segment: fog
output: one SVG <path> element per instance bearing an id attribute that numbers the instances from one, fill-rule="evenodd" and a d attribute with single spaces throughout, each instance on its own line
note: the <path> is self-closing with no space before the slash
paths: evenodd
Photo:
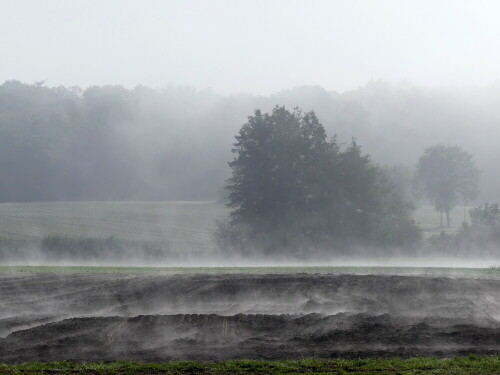
<path id="1" fill-rule="evenodd" d="M 484 202 L 498 202 L 500 179 L 497 168 L 500 152 L 495 143 L 498 135 L 500 85 L 496 84 L 460 90 L 419 87 L 411 84 L 396 84 L 381 80 L 368 83 L 356 90 L 343 92 L 329 91 L 319 86 L 302 86 L 280 91 L 268 96 L 245 94 L 222 95 L 210 90 L 198 90 L 194 87 L 176 86 L 154 89 L 143 86 L 127 89 L 121 86 L 95 86 L 85 89 L 9 80 L 0 86 L 0 109 L 3 117 L 0 132 L 2 182 L 0 186 L 0 200 L 5 204 L 12 202 L 102 201 L 150 202 L 148 207 L 133 211 L 99 208 L 100 203 L 32 206 L 32 211 L 5 205 L 3 257 L 14 264 L 187 265 L 271 265 L 314 264 L 409 265 L 415 261 L 401 259 L 407 254 L 418 255 L 422 266 L 440 265 L 442 257 L 448 257 L 447 266 L 488 266 L 498 264 L 498 250 L 495 244 L 473 244 L 480 259 L 470 259 L 470 244 L 453 252 L 436 253 L 396 248 L 385 252 L 351 251 L 350 257 L 341 252 L 305 258 L 295 261 L 270 254 L 261 259 L 218 256 L 215 240 L 216 222 L 230 212 L 222 207 L 228 192 L 223 189 L 231 173 L 228 163 L 231 159 L 234 137 L 256 108 L 268 113 L 277 105 L 315 111 L 329 137 L 337 136 L 339 144 L 347 144 L 353 136 L 373 162 L 395 172 L 402 195 L 416 207 L 429 203 L 425 198 L 413 196 L 412 176 L 416 163 L 427 147 L 437 144 L 457 145 L 472 154 L 481 172 L 479 184 L 480 194 L 469 206 L 476 206 Z M 157 201 L 215 201 L 218 209 L 194 213 L 172 211 Z M 56 240 L 57 246 L 71 248 L 75 258 L 43 253 L 54 245 L 47 236 L 70 236 L 80 242 L 77 246 L 68 239 Z M 189 226 L 193 232 L 166 230 L 176 241 L 156 235 L 166 228 Z M 186 223 L 200 215 L 204 218 L 202 223 Z M 166 212 L 175 212 L 169 219 L 161 216 Z M 455 218 L 455 228 L 462 222 L 462 218 Z M 108 228 L 107 219 L 117 221 Z M 389 261 L 394 256 L 400 261 Z"/>
<path id="2" fill-rule="evenodd" d="M 497 168 L 500 152 L 496 142 L 500 135 L 500 51 L 496 48 L 500 27 L 495 17 L 500 8 L 496 1 L 465 1 L 419 2 L 387 0 L 377 2 L 351 1 L 219 1 L 106 1 L 8 1 L 2 3 L 0 44 L 5 52 L 0 62 L 0 258 L 19 264 L 197 265 L 316 264 L 405 264 L 404 256 L 418 255 L 422 265 L 439 265 L 443 258 L 460 265 L 490 265 L 498 260 L 496 217 L 485 229 L 473 221 L 467 211 L 486 202 L 499 202 L 500 180 Z M 221 248 L 221 232 L 234 237 L 235 216 L 242 206 L 231 201 L 230 180 L 237 173 L 227 164 L 238 157 L 238 134 L 257 113 L 272 114 L 277 106 L 292 112 L 298 106 L 304 115 L 313 110 L 326 134 L 323 147 L 337 150 L 321 161 L 338 159 L 327 169 L 315 171 L 301 187 L 304 202 L 289 202 L 262 219 L 261 226 L 280 232 L 264 221 L 277 215 L 303 226 L 304 244 L 313 242 L 311 233 L 326 227 L 335 229 L 315 236 L 324 240 L 308 258 L 300 247 L 297 259 L 252 248 L 244 255 Z M 455 213 L 463 202 L 463 218 L 455 215 L 450 229 L 437 225 L 430 206 L 437 203 L 416 192 L 414 172 L 419 159 L 429 147 L 440 144 L 459 148 L 469 154 L 480 172 L 478 193 L 452 203 Z M 302 218 L 296 208 L 317 198 L 320 184 L 330 187 L 322 196 L 335 195 L 333 215 L 318 211 L 325 203 L 314 202 L 303 211 L 311 216 Z M 275 194 L 269 186 L 260 193 L 278 198 L 297 181 L 286 168 L 292 157 L 280 166 L 289 178 Z M 349 152 L 359 161 L 359 177 L 356 167 L 334 170 L 333 165 L 346 165 Z M 199 209 L 172 206 L 167 202 L 211 202 Z M 300 173 L 320 167 L 314 161 Z M 258 174 L 263 182 L 278 177 Z M 386 198 L 384 191 L 393 189 L 396 195 Z M 405 236 L 419 245 L 408 246 Z M 331 181 L 317 177 L 332 174 Z M 287 237 L 295 231 L 290 223 Z M 328 246 L 338 249 L 328 254 Z"/>
<path id="3" fill-rule="evenodd" d="M 251 0 L 1 0 L 0 9 L 0 369 L 7 363 L 57 361 L 58 371 L 76 371 L 71 362 L 84 362 L 85 370 L 132 365 L 114 361 L 162 362 L 181 373 L 213 366 L 236 373 L 239 361 L 226 364 L 217 361 L 241 359 L 246 372 L 265 370 L 247 359 L 354 358 L 353 362 L 329 361 L 327 371 L 372 369 L 362 358 L 417 358 L 409 362 L 385 361 L 382 366 L 437 370 L 438 366 L 494 369 L 495 357 L 475 358 L 500 354 L 500 146 L 500 1 L 426 0 Z M 316 360 L 264 364 L 275 369 L 321 370 Z M 421 361 L 418 357 L 453 357 L 475 355 L 447 361 Z M 204 361 L 187 364 L 169 361 Z M 27 363 L 31 370 L 43 365 Z"/>
<path id="4" fill-rule="evenodd" d="M 0 65 L 0 82 L 14 78 L 29 82 L 47 80 L 50 85 L 81 86 L 121 84 L 128 88 L 144 85 L 154 88 L 180 84 L 212 89 L 223 94 L 241 92 L 268 95 L 283 89 L 303 85 L 317 85 L 342 92 L 358 88 L 373 80 L 410 81 L 419 86 L 434 87 L 458 87 L 489 84 L 500 77 L 498 42 L 500 28 L 497 17 L 500 6 L 495 0 L 469 1 L 432 1 L 386 0 L 374 2 L 317 0 L 313 2 L 271 0 L 243 1 L 219 0 L 208 3 L 201 1 L 110 0 L 104 4 L 97 0 L 63 1 L 7 0 L 2 2 L 0 44 L 4 51 Z"/>
<path id="5" fill-rule="evenodd" d="M 185 360 L 251 358 L 281 359 L 314 353 L 318 359 L 332 356 L 348 358 L 415 355 L 452 356 L 472 352 L 478 355 L 489 355 L 498 349 L 498 308 L 499 304 L 498 279 L 458 277 L 371 274 L 364 275 L 328 274 L 209 274 L 187 275 L 130 275 L 90 274 L 0 275 L 3 308 L 0 314 L 0 357 L 3 361 L 17 363 L 28 360 L 49 361 L 63 358 L 74 360 L 131 360 L 157 362 L 165 357 Z"/>
<path id="6" fill-rule="evenodd" d="M 407 84 L 394 84 L 384 81 L 371 82 L 357 90 L 340 93 L 315 86 L 304 86 L 281 91 L 269 96 L 245 95 L 220 95 L 214 92 L 187 87 L 172 87 L 156 90 L 141 86 L 129 90 L 119 86 L 97 86 L 86 89 L 55 87 L 7 81 L 0 88 L 0 107 L 3 113 L 1 170 L 4 177 L 0 192 L 0 201 L 137 200 L 218 200 L 224 197 L 223 187 L 230 171 L 226 163 L 232 158 L 231 150 L 235 134 L 257 107 L 266 113 L 278 104 L 291 108 L 298 106 L 305 111 L 314 110 L 330 136 L 338 135 L 340 142 L 349 142 L 353 136 L 375 162 L 384 165 L 401 165 L 412 170 L 426 147 L 439 143 L 458 145 L 473 155 L 481 172 L 479 202 L 497 200 L 500 182 L 496 169 L 500 152 L 494 141 L 499 135 L 500 107 L 498 102 L 500 83 L 463 90 L 427 89 Z"/>

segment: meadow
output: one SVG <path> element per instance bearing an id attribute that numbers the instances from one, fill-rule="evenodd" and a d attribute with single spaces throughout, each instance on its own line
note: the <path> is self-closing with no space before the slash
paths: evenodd
<path id="1" fill-rule="evenodd" d="M 228 210 L 222 203 L 210 202 L 54 202 L 32 203 L 0 203 L 0 238 L 12 240 L 34 240 L 53 235 L 61 236 L 104 239 L 109 237 L 126 241 L 146 241 L 172 244 L 176 248 L 198 248 L 204 246 L 209 248 L 213 246 L 213 233 L 216 228 L 215 221 L 227 218 Z M 452 212 L 452 228 L 439 228 L 439 215 L 431 206 L 422 206 L 415 211 L 414 218 L 426 235 L 439 234 L 441 230 L 456 231 L 463 223 L 463 212 L 459 207 Z"/>
<path id="2" fill-rule="evenodd" d="M 240 265 L 237 260 L 221 259 L 215 236 L 218 221 L 228 220 L 229 209 L 223 204 L 211 201 L 199 202 L 174 201 L 170 202 L 52 202 L 30 203 L 0 203 L 0 265 L 64 265 L 73 264 L 81 266 L 101 265 L 112 266 L 142 266 L 169 266 L 200 265 L 215 266 Z M 464 264 L 463 260 L 437 259 L 432 249 L 422 248 L 419 261 L 409 263 L 406 258 L 398 260 L 395 253 L 385 260 L 379 256 L 366 263 L 365 258 L 354 262 L 337 259 L 337 263 L 324 265 L 379 266 L 414 266 L 418 267 L 439 266 L 461 268 Z M 452 212 L 452 228 L 439 228 L 439 214 L 429 206 L 423 206 L 414 211 L 415 220 L 422 229 L 424 237 L 437 236 L 443 231 L 450 233 L 456 232 L 463 223 L 463 210 L 457 209 Z M 480 258 L 468 260 L 467 267 L 487 267 L 499 264 L 498 262 Z M 272 263 L 248 264 L 261 266 L 284 265 L 280 260 Z M 106 271 L 101 268 L 91 272 L 122 272 L 108 267 Z M 313 262 L 305 265 L 318 265 L 323 263 Z M 85 268 L 79 268 L 80 272 L 87 272 Z"/>
<path id="3" fill-rule="evenodd" d="M 445 228 L 440 227 L 440 215 L 432 206 L 424 205 L 417 208 L 414 212 L 414 219 L 423 231 L 424 236 L 428 237 L 432 235 L 439 235 L 441 231 L 451 234 L 456 232 L 461 227 L 464 220 L 464 211 L 463 207 L 457 207 L 450 212 L 451 224 L 449 228 L 443 227 Z M 470 223 L 470 217 L 468 213 L 471 207 L 466 207 L 465 222 Z M 443 220 L 445 223 L 446 219 L 443 214 Z"/>
<path id="4" fill-rule="evenodd" d="M 21 273 L 30 274 L 111 274 L 134 275 L 166 275 L 219 274 L 323 274 L 379 275 L 418 275 L 435 276 L 486 277 L 500 277 L 500 267 L 493 266 L 486 268 L 465 268 L 443 267 L 370 267 L 348 266 L 294 266 L 272 267 L 125 267 L 91 266 L 20 266 L 0 265 L 0 274 L 17 274 Z"/>
<path id="5" fill-rule="evenodd" d="M 71 238 L 113 239 L 121 241 L 137 243 L 144 242 L 155 243 L 178 250 L 189 249 L 210 249 L 214 247 L 213 234 L 216 227 L 215 220 L 223 219 L 228 215 L 225 205 L 212 202 L 45 202 L 41 203 L 0 203 L 0 240 L 13 242 L 39 241 L 48 236 L 63 236 Z"/>

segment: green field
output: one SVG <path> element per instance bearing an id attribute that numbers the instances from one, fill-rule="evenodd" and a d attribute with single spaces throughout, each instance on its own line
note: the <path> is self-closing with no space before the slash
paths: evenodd
<path id="1" fill-rule="evenodd" d="M 39 240 L 45 236 L 56 235 L 74 238 L 97 238 L 102 239 L 111 237 L 120 240 L 135 242 L 154 242 L 168 245 L 178 250 L 189 249 L 210 249 L 214 246 L 213 233 L 216 227 L 215 220 L 226 218 L 227 210 L 224 205 L 211 202 L 50 202 L 46 203 L 0 203 L 0 238 L 11 240 Z"/>
<path id="2" fill-rule="evenodd" d="M 89 266 L 0 266 L 0 274 L 4 273 L 40 273 L 65 274 L 69 273 L 80 274 L 140 274 L 163 275 L 186 274 L 280 274 L 300 273 L 321 274 L 346 274 L 371 275 L 375 274 L 386 275 L 422 275 L 457 276 L 500 276 L 500 267 L 478 268 L 427 267 L 346 267 L 324 266 L 277 267 L 111 267 Z"/>
<path id="3" fill-rule="evenodd" d="M 0 374 L 125 374 L 174 374 L 178 375 L 187 374 L 222 374 L 226 375 L 249 374 L 359 374 L 367 375 L 379 374 L 386 374 L 413 375 L 417 374 L 450 375 L 459 375 L 500 374 L 500 357 L 484 357 L 468 356 L 448 359 L 422 358 L 414 358 L 406 360 L 396 359 L 386 360 L 382 359 L 335 360 L 325 361 L 314 359 L 306 359 L 294 361 L 267 361 L 239 360 L 220 362 L 173 362 L 148 364 L 135 362 L 89 363 L 54 362 L 44 363 L 35 362 L 16 365 L 0 365 Z"/>
<path id="4" fill-rule="evenodd" d="M 35 240 L 52 235 L 88 238 L 106 238 L 111 237 L 121 240 L 138 242 L 142 241 L 166 243 L 177 249 L 213 248 L 213 234 L 216 227 L 215 220 L 227 218 L 228 210 L 223 204 L 212 202 L 48 202 L 44 203 L 0 203 L 0 238 L 19 240 Z M 415 219 L 427 235 L 438 234 L 443 229 L 439 227 L 439 216 L 431 206 L 422 206 L 415 211 Z M 452 227 L 447 231 L 456 231 L 463 223 L 463 211 L 457 207 L 452 213 Z"/>
<path id="5" fill-rule="evenodd" d="M 451 211 L 450 217 L 451 219 L 451 224 L 450 228 L 440 228 L 440 215 L 432 206 L 421 206 L 416 209 L 414 213 L 414 219 L 424 232 L 424 236 L 439 235 L 441 231 L 445 231 L 447 233 L 454 233 L 461 227 L 464 220 L 463 207 L 458 207 Z M 465 221 L 470 223 L 470 219 L 468 211 L 471 207 L 467 207 L 466 212 Z M 446 223 L 446 219 L 443 214 L 443 222 Z"/>

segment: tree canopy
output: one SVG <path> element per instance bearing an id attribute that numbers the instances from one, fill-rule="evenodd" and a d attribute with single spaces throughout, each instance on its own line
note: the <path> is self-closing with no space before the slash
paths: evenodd
<path id="1" fill-rule="evenodd" d="M 232 209 L 230 222 L 223 234 L 227 244 L 244 249 L 259 249 L 269 253 L 284 250 L 305 256 L 312 248 L 346 248 L 350 245 L 385 245 L 402 246 L 404 242 L 412 242 L 418 238 L 418 231 L 409 216 L 410 209 L 395 192 L 390 182 L 377 166 L 373 164 L 368 156 L 362 154 L 360 146 L 354 140 L 344 148 L 334 138 L 328 141 L 325 130 L 313 112 L 304 113 L 297 109 L 290 111 L 283 107 L 275 107 L 271 113 L 264 114 L 257 110 L 242 127 L 236 138 L 233 150 L 235 157 L 229 164 L 232 170 L 232 176 L 227 183 L 228 197 L 228 206 Z"/>
<path id="2" fill-rule="evenodd" d="M 416 169 L 416 183 L 418 187 L 422 188 L 425 194 L 437 211 L 441 213 L 441 227 L 442 225 L 442 214 L 445 213 L 447 218 L 447 225 L 450 226 L 450 212 L 457 204 L 461 200 L 465 205 L 471 200 L 477 197 L 479 190 L 478 185 L 479 171 L 471 154 L 456 146 L 435 145 L 427 148 L 419 160 Z"/>

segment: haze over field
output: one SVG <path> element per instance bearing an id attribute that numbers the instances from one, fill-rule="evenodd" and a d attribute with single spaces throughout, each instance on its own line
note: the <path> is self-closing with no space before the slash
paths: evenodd
<path id="1" fill-rule="evenodd" d="M 494 141 L 498 136 L 500 80 L 499 22 L 500 5 L 495 1 L 346 1 L 212 1 L 106 1 L 6 1 L 2 2 L 0 44 L 5 52 L 0 62 L 0 82 L 18 80 L 34 87 L 7 82 L 0 88 L 2 159 L 0 201 L 107 200 L 178 200 L 221 199 L 224 180 L 230 175 L 227 166 L 234 134 L 256 107 L 266 112 L 278 104 L 315 111 L 331 137 L 336 133 L 343 143 L 355 137 L 377 163 L 413 167 L 424 148 L 434 143 L 456 144 L 474 155 L 482 172 L 480 202 L 497 200 L 500 182 L 496 168 L 499 152 Z"/>
<path id="2" fill-rule="evenodd" d="M 303 371 L 408 372 L 442 371 L 500 373 L 500 349 L 500 126 L 500 3 L 496 0 L 312 0 L 0 0 L 0 335 L 0 371 L 80 371 L 71 362 L 84 362 L 83 373 L 107 368 L 127 372 L 170 371 L 144 362 L 166 362 L 178 374 L 223 370 L 229 374 Z M 271 360 L 349 358 L 350 362 L 297 361 L 293 366 Z M 366 358 L 420 358 L 407 362 L 358 360 Z M 36 363 L 11 368 L 8 364 L 31 361 L 62 361 L 52 365 Z M 468 357 L 439 362 L 435 357 Z M 172 362 L 178 360 L 203 361 L 210 364 Z M 116 360 L 142 362 L 130 365 Z"/>
<path id="3" fill-rule="evenodd" d="M 337 134 L 339 141 L 345 143 L 355 136 L 365 152 L 370 154 L 375 162 L 388 165 L 402 165 L 411 172 L 426 147 L 438 143 L 458 145 L 473 154 L 482 173 L 480 177 L 481 194 L 477 202 L 497 201 L 500 179 L 497 169 L 500 151 L 495 142 L 499 135 L 500 109 L 500 84 L 457 90 L 427 89 L 407 84 L 393 84 L 381 81 L 369 83 L 358 90 L 341 93 L 326 90 L 318 86 L 305 86 L 282 91 L 269 96 L 245 95 L 223 96 L 210 91 L 198 91 L 193 88 L 175 87 L 155 90 L 140 86 L 130 90 L 117 86 L 92 87 L 84 91 L 73 88 L 38 86 L 9 81 L 0 86 L 1 127 L 0 132 L 1 174 L 0 201 L 123 200 L 211 200 L 223 198 L 222 188 L 230 172 L 227 163 L 231 158 L 231 149 L 235 134 L 256 107 L 266 112 L 278 104 L 291 108 L 298 106 L 305 111 L 314 110 L 330 137 Z"/>
<path id="4" fill-rule="evenodd" d="M 0 82 L 18 80 L 34 87 L 7 82 L 0 88 L 2 159 L 0 201 L 221 199 L 221 189 L 229 173 L 227 166 L 234 134 L 256 107 L 266 112 L 278 104 L 315 111 L 331 137 L 336 133 L 344 143 L 355 137 L 377 163 L 413 167 L 424 148 L 434 143 L 457 144 L 474 155 L 482 172 L 480 202 L 497 200 L 500 182 L 496 169 L 499 152 L 494 141 L 498 136 L 500 82 L 499 25 L 496 18 L 500 8 L 497 1 L 420 1 L 339 2 L 261 1 L 218 1 L 207 3 L 199 1 L 107 1 L 7 1 L 2 2 L 0 44 L 5 52 L 0 62 Z"/>
<path id="5" fill-rule="evenodd" d="M 60 257 L 64 248 L 74 254 L 98 257 L 130 246 L 150 255 L 187 248 L 212 249 L 243 234 L 234 230 L 237 220 L 253 221 L 241 213 L 246 198 L 237 191 L 258 191 L 251 202 L 262 227 L 249 237 L 266 237 L 275 232 L 302 233 L 300 256 L 312 242 L 328 242 L 327 248 L 344 249 L 364 238 L 361 247 L 378 246 L 408 249 L 416 245 L 423 254 L 460 248 L 463 254 L 473 244 L 491 255 L 497 217 L 495 205 L 485 207 L 471 220 L 467 210 L 484 202 L 499 202 L 500 178 L 497 169 L 500 152 L 495 141 L 500 134 L 500 53 L 496 47 L 500 28 L 495 19 L 500 7 L 495 1 L 466 2 L 356 1 L 214 1 L 107 1 L 6 1 L 2 3 L 0 43 L 7 52 L 0 62 L 0 202 L 4 203 L 1 255 L 30 251 L 27 241 Z M 234 144 L 250 121 L 260 121 L 257 113 L 272 114 L 276 126 L 262 140 L 272 146 L 254 155 L 257 159 L 266 155 L 277 164 L 268 170 L 249 171 L 257 175 L 260 186 L 231 186 L 243 165 L 234 164 L 247 146 Z M 441 165 L 437 175 L 449 172 L 436 197 L 416 177 L 416 167 L 426 149 L 439 144 L 456 147 L 470 162 L 470 168 Z M 195 218 L 188 205 L 160 204 L 136 210 L 134 204 L 88 204 L 84 201 L 217 201 L 207 213 Z M 420 215 L 410 208 L 429 204 L 441 213 L 441 224 Z M 319 154 L 315 155 L 294 146 L 310 141 L 304 136 L 311 127 Z M 11 206 L 7 203 L 83 201 L 79 204 Z M 466 168 L 470 173 L 467 181 L 452 180 Z M 470 233 L 460 229 L 463 222 L 478 224 Z M 443 214 L 454 220 L 444 229 Z M 281 126 L 286 136 L 270 134 Z M 310 110 L 316 113 L 312 122 L 306 119 Z M 288 141 L 283 154 L 275 150 Z M 306 160 L 301 168 L 291 160 Z M 438 238 L 442 230 L 453 236 Z M 286 246 L 275 241 L 269 248 Z M 261 139 L 248 137 L 248 145 Z M 422 236 L 426 244 L 415 245 Z M 297 130 L 300 138 L 291 140 Z"/>

